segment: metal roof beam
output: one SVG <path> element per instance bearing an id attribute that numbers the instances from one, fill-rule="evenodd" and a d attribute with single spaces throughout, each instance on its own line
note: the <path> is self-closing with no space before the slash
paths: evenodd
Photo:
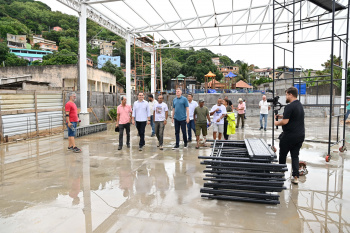
<path id="1" fill-rule="evenodd" d="M 124 39 L 126 39 L 128 32 L 128 30 L 127 30 L 111 19 L 107 17 L 99 11 L 88 5 L 86 6 L 87 12 L 87 18 L 95 22 L 101 26 L 109 30 Z M 63 4 L 73 10 L 79 13 L 80 13 L 81 4 L 84 4 L 77 0 L 56 0 L 59 2 Z M 131 43 L 133 44 L 135 38 L 136 40 L 135 41 L 136 45 L 140 47 L 144 47 L 144 50 L 151 52 L 151 48 L 146 47 L 150 45 L 136 39 L 138 37 L 138 36 L 132 33 L 130 33 Z"/>
<path id="2" fill-rule="evenodd" d="M 85 3 L 89 5 L 95 4 L 106 3 L 110 2 L 125 1 L 123 0 L 94 0 L 96 1 L 87 0 Z"/>

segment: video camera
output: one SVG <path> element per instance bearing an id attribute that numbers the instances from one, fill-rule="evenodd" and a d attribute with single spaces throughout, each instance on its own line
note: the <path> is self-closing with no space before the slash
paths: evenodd
<path id="1" fill-rule="evenodd" d="M 273 104 L 274 109 L 274 113 L 276 116 L 276 122 L 278 119 L 278 111 L 282 109 L 281 108 L 284 106 L 279 102 L 279 98 L 281 97 L 278 96 L 273 97 L 275 98 L 268 98 L 267 101 L 268 102 Z M 278 129 L 278 126 L 276 126 L 276 129 Z"/>

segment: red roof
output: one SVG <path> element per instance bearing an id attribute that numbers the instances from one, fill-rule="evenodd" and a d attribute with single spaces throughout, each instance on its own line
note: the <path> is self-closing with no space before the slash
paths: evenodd
<path id="1" fill-rule="evenodd" d="M 253 88 L 253 87 L 249 85 L 245 82 L 241 80 L 240 81 L 236 83 L 236 88 Z"/>

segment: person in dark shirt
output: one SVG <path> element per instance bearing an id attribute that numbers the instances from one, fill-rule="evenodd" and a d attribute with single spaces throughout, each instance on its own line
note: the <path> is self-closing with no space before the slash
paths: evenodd
<path id="1" fill-rule="evenodd" d="M 279 157 L 279 164 L 286 164 L 286 158 L 289 151 L 291 153 L 292 167 L 292 177 L 293 175 L 292 183 L 298 184 L 299 172 L 299 152 L 305 138 L 304 114 L 304 110 L 302 105 L 297 98 L 298 92 L 297 88 L 291 87 L 286 90 L 286 103 L 289 103 L 285 107 L 283 115 L 283 119 L 280 121 L 275 121 L 275 126 L 282 126 L 283 131 L 279 137 L 280 141 L 279 148 L 280 146 Z M 280 114 L 277 118 L 281 118 Z"/>

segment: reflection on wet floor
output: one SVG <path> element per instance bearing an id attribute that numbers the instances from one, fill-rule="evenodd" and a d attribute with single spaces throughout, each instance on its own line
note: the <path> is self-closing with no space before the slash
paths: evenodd
<path id="1" fill-rule="evenodd" d="M 323 158 L 327 150 L 326 144 L 305 142 L 299 159 L 307 162 L 309 174 L 301 178 L 298 186 L 291 185 L 288 171 L 286 185 L 288 189 L 281 193 L 281 205 L 270 205 L 201 199 L 199 191 L 203 184 L 202 180 L 204 167 L 197 158 L 198 155 L 208 155 L 209 148 L 194 149 L 194 142 L 186 149 L 172 151 L 174 134 L 173 128 L 168 124 L 165 134 L 165 148 L 163 152 L 156 148 L 156 138 L 146 137 L 146 149 L 140 153 L 137 149 L 138 140 L 134 126 L 132 129 L 132 150 L 124 147 L 122 151 L 118 151 L 117 137 L 111 124 L 109 130 L 77 139 L 77 144 L 82 147 L 83 153 L 77 154 L 67 151 L 67 141 L 63 140 L 62 135 L 4 145 L 0 147 L 1 156 L 0 177 L 0 232 L 237 232 L 350 232 L 350 186 L 346 184 L 350 177 L 349 152 L 341 153 L 335 152 L 331 162 L 326 164 Z M 262 138 L 271 144 L 271 131 L 258 131 L 258 119 L 248 119 L 245 130 L 239 129 L 231 139 Z M 348 130 L 346 138 L 349 144 L 350 134 Z M 335 145 L 332 151 L 338 151 Z M 290 160 L 287 165 L 290 171 Z"/>

